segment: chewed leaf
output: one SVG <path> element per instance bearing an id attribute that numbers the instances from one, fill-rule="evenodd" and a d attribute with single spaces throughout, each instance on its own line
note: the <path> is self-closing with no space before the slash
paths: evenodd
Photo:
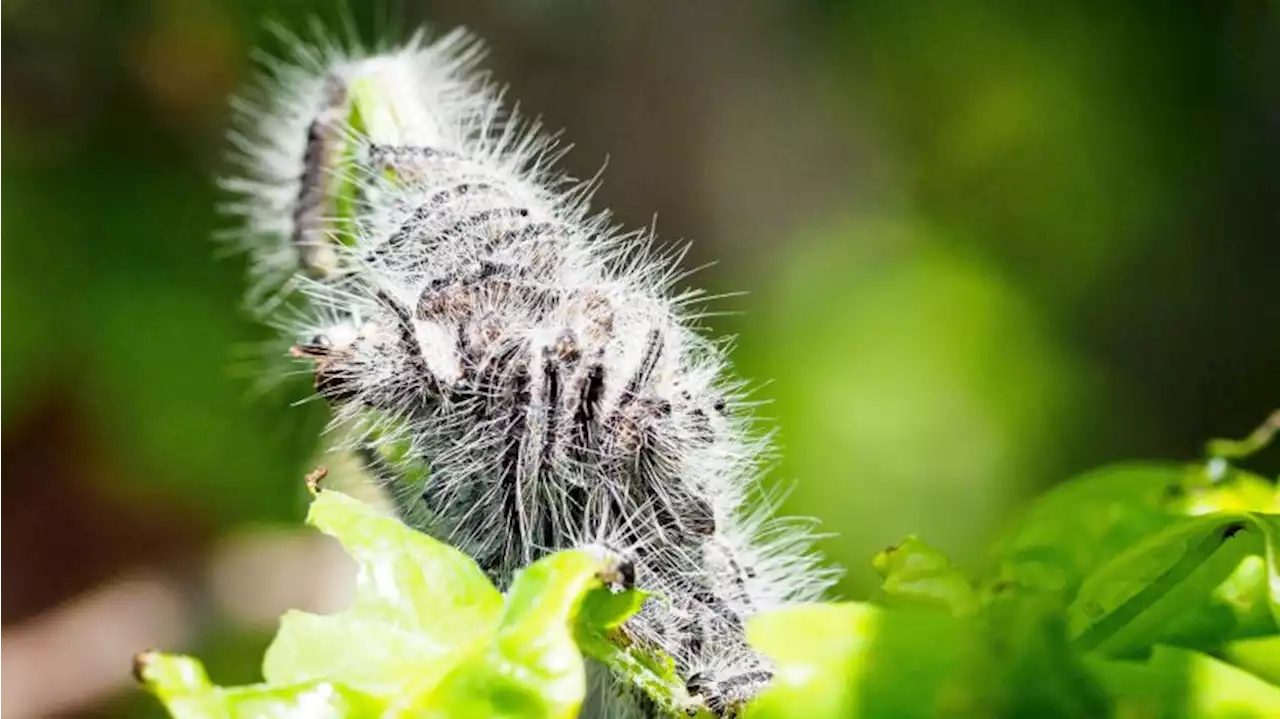
<path id="1" fill-rule="evenodd" d="M 577 632 L 603 632 L 607 626 L 627 618 L 637 605 L 624 591 L 623 611 L 601 612 L 598 608 L 613 595 L 601 577 L 610 572 L 614 560 L 591 551 L 575 550 L 554 554 L 530 565 L 515 577 L 497 630 L 488 643 L 459 663 L 435 686 L 412 692 L 394 705 L 391 716 L 575 717 L 586 695 L 585 665 L 574 639 Z M 588 602 L 597 607 L 590 617 L 595 626 L 580 627 Z"/>
<path id="2" fill-rule="evenodd" d="M 1218 644 L 1234 635 L 1239 619 L 1229 611 L 1225 618 L 1231 623 L 1223 626 L 1196 624 L 1205 619 L 1204 609 L 1219 603 L 1257 604 L 1253 597 L 1261 592 L 1275 622 L 1280 581 L 1277 569 L 1277 516 L 1250 513 L 1219 513 L 1184 520 L 1133 545 L 1089 576 L 1068 611 L 1069 630 L 1077 647 L 1114 656 L 1138 655 L 1156 642 L 1177 638 Z"/>
<path id="3" fill-rule="evenodd" d="M 312 504 L 307 521 L 338 540 L 358 564 L 354 604 L 344 612 L 322 617 L 292 610 L 283 617 L 280 630 L 267 652 L 263 670 L 268 683 L 291 684 L 321 680 L 336 681 L 376 696 L 395 696 L 410 686 L 438 680 L 471 648 L 491 636 L 502 610 L 502 598 L 471 558 L 348 496 L 332 491 L 321 491 Z"/>
<path id="4" fill-rule="evenodd" d="M 898 544 L 879 553 L 872 563 L 884 579 L 880 592 L 883 603 L 890 606 L 910 603 L 945 607 L 957 615 L 971 614 L 977 607 L 977 597 L 967 578 L 953 566 L 949 558 L 912 534 Z"/>
<path id="5" fill-rule="evenodd" d="M 349 688 L 328 682 L 320 681 L 283 686 L 261 684 L 229 688 L 216 687 L 210 683 L 201 664 L 197 660 L 182 656 L 147 653 L 136 658 L 138 676 L 145 686 L 158 697 L 175 719 L 372 719 L 381 716 L 382 703 Z"/>

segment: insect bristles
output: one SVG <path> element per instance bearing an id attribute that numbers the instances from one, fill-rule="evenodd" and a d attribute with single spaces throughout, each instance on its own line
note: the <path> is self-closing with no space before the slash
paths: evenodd
<path id="1" fill-rule="evenodd" d="M 523 566 L 547 553 L 575 546 L 598 547 L 624 558 L 636 584 L 653 596 L 623 628 L 632 641 L 672 657 L 694 700 L 717 715 L 731 715 L 768 683 L 772 668 L 745 641 L 744 622 L 758 612 L 819 597 L 833 578 L 810 550 L 811 523 L 773 519 L 781 496 L 761 489 L 760 479 L 773 459 L 769 435 L 755 431 L 746 385 L 728 374 L 730 340 L 709 338 L 701 325 L 713 296 L 685 287 L 687 242 L 661 246 L 652 227 L 628 232 L 589 205 L 601 176 L 578 181 L 556 168 L 569 145 L 503 105 L 504 92 L 476 67 L 484 51 L 471 35 L 458 30 L 432 42 L 422 33 L 372 51 L 319 34 L 310 42 L 276 31 L 293 48 L 285 61 L 261 57 L 265 79 L 233 104 L 240 118 L 230 136 L 237 174 L 221 182 L 234 198 L 222 207 L 240 223 L 233 242 L 253 257 L 249 303 L 292 344 L 292 355 L 314 374 L 318 395 L 332 407 L 331 445 L 360 456 L 370 474 L 386 485 L 406 521 L 463 549 L 502 586 Z M 646 703 L 617 686 L 618 701 L 642 713 Z"/>

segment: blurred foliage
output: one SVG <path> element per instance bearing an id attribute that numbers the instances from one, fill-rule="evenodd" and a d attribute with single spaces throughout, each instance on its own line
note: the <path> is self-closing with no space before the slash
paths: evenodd
<path id="1" fill-rule="evenodd" d="M 234 90 L 230 51 L 237 29 L 218 13 L 204 26 L 187 24 L 196 17 L 172 7 L 149 10 L 113 3 L 75 9 L 70 27 L 50 25 L 55 8 L 30 6 L 6 19 L 6 48 L 6 77 L 24 109 L 6 113 L 4 166 L 6 202 L 3 301 L 9 341 L 4 343 L 3 414 L 6 428 L 51 393 L 69 395 L 108 441 L 112 458 L 128 466 L 127 481 L 108 488 L 126 496 L 177 498 L 222 521 L 295 517 L 302 500 L 296 488 L 266 478 L 298 475 L 312 450 L 324 417 L 286 409 L 308 393 L 302 377 L 256 402 L 252 374 L 259 373 L 267 330 L 252 324 L 241 309 L 243 263 L 214 261 L 215 202 L 209 147 L 184 145 L 215 139 L 226 115 L 223 98 L 193 94 Z M 154 78 L 155 62 L 170 68 L 173 77 Z M 120 64 L 92 68 L 86 64 L 107 57 Z"/>
<path id="2" fill-rule="evenodd" d="M 782 271 L 762 297 L 759 323 L 744 329 L 743 349 L 779 370 L 775 393 L 786 476 L 801 477 L 791 496 L 792 510 L 820 515 L 840 535 L 823 545 L 839 564 L 863 568 L 865 555 L 891 538 L 930 526 L 938 542 L 970 561 L 983 538 L 975 529 L 993 526 L 1043 477 L 1062 464 L 1062 446 L 1074 429 L 1062 425 L 1057 418 L 1087 416 L 1092 396 L 1087 373 L 1062 345 L 1047 333 L 1024 297 L 984 262 L 946 248 L 953 245 L 941 230 L 909 220 L 868 221 L 824 234 L 843 241 L 808 243 Z"/>
<path id="3" fill-rule="evenodd" d="M 877 547 L 923 527 L 964 566 L 977 561 L 980 547 L 1020 504 L 1049 484 L 1106 458 L 1134 455 L 1188 457 L 1195 442 L 1230 419 L 1242 427 L 1270 406 L 1280 387 L 1275 361 L 1280 349 L 1280 304 L 1269 299 L 1277 257 L 1280 145 L 1268 128 L 1277 122 L 1271 89 L 1280 83 L 1280 19 L 1263 4 L 1085 2 L 1057 5 L 988 1 L 955 4 L 823 0 L 812 4 L 823 31 L 833 114 L 876 146 L 860 157 L 873 182 L 855 211 L 816 217 L 802 231 L 737 264 L 754 270 L 745 314 L 725 325 L 741 335 L 740 362 L 747 375 L 769 379 L 767 412 L 776 417 L 782 448 L 778 478 L 796 485 L 787 510 L 817 516 L 847 541 L 824 544 L 836 560 L 855 568 Z M 842 589 L 861 596 L 874 586 L 870 572 L 854 569 Z"/>

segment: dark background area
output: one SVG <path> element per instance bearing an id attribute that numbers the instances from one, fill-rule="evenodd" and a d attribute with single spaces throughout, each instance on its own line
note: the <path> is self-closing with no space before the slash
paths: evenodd
<path id="1" fill-rule="evenodd" d="M 793 487 L 786 510 L 821 518 L 831 559 L 848 569 L 842 595 L 863 598 L 874 585 L 869 557 L 912 531 L 977 567 L 984 542 L 1033 494 L 1086 468 L 1126 457 L 1194 458 L 1208 436 L 1246 434 L 1280 399 L 1280 25 L 1275 2 L 1077 3 L 1066 9 L 1014 2 L 585 2 L 395 2 L 393 9 L 297 2 L 6 0 L 3 6 L 3 327 L 3 450 L 10 468 L 3 490 L 3 715 L 153 715 L 159 710 L 128 687 L 130 655 L 152 646 L 203 653 L 218 681 L 247 681 L 282 608 L 340 606 L 346 569 L 331 547 L 300 527 L 307 500 L 300 477 L 319 461 L 324 414 L 304 381 L 263 388 L 254 348 L 270 335 L 242 310 L 244 262 L 210 240 L 216 229 L 229 96 L 253 78 L 252 48 L 280 51 L 267 19 L 304 32 L 309 17 L 332 29 L 351 21 L 367 41 L 427 24 L 441 32 L 462 23 L 488 41 L 490 67 L 522 105 L 576 145 L 565 164 L 582 177 L 609 161 L 597 202 L 634 227 L 656 220 L 660 236 L 694 239 L 689 267 L 717 261 L 692 279 L 714 292 L 748 291 L 718 303 L 717 329 L 741 335 L 734 360 L 759 388 L 782 452 L 769 482 Z"/>

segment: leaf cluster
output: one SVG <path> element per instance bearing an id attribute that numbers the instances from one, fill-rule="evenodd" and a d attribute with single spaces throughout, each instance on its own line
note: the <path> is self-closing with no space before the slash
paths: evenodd
<path id="1" fill-rule="evenodd" d="M 742 713 L 757 719 L 792 717 L 1265 717 L 1280 714 L 1280 495 L 1276 483 L 1228 464 L 1257 446 L 1219 441 L 1210 445 L 1214 457 L 1202 464 L 1131 463 L 1099 469 L 1064 483 L 1037 500 L 992 547 L 986 567 L 969 577 L 935 549 L 913 535 L 872 560 L 884 583 L 869 601 L 799 606 L 755 617 L 748 625 L 748 640 L 775 662 L 775 679 Z M 358 564 L 356 597 L 350 609 L 329 617 L 289 611 L 263 661 L 264 683 L 237 687 L 215 687 L 194 658 L 150 653 L 138 657 L 138 676 L 178 719 L 261 717 L 574 717 L 586 698 L 587 660 L 602 663 L 672 716 L 703 714 L 667 661 L 628 642 L 623 624 L 649 597 L 617 583 L 620 559 L 580 549 L 553 554 L 525 568 L 503 596 L 468 557 L 343 494 L 322 489 L 316 495 L 307 521 L 340 541 Z"/>

